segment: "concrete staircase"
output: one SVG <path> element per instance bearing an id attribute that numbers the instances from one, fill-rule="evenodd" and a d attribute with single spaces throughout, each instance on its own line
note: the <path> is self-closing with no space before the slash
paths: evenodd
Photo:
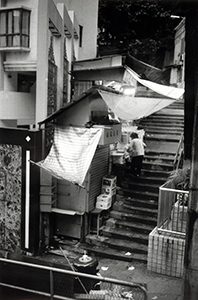
<path id="1" fill-rule="evenodd" d="M 116 200 L 109 213 L 109 217 L 98 238 L 93 235 L 87 236 L 85 248 L 91 253 L 100 256 L 118 259 L 131 262 L 136 261 L 143 262 L 147 262 L 147 256 L 148 236 L 157 223 L 157 216 L 159 188 L 166 180 L 170 172 L 173 168 L 175 156 L 178 146 L 179 141 L 183 132 L 183 123 L 184 109 L 182 101 L 178 101 L 166 108 L 142 120 L 138 127 L 145 130 L 145 142 L 147 146 L 143 166 L 141 177 L 137 178 L 130 177 L 127 173 L 127 170 L 122 174 L 118 184 Z"/>

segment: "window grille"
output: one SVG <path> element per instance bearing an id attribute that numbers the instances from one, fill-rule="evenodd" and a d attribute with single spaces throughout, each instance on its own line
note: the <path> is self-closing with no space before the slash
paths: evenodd
<path id="1" fill-rule="evenodd" d="M 68 98 L 68 91 L 67 93 L 68 83 L 68 71 L 69 65 L 67 57 L 66 46 L 66 38 L 64 41 L 64 66 L 63 83 L 63 105 L 65 105 L 68 101 L 67 96 Z"/>
<path id="2" fill-rule="evenodd" d="M 57 67 L 55 63 L 54 55 L 53 50 L 53 38 L 51 35 L 51 41 L 49 50 L 48 67 L 48 109 L 47 114 L 50 115 L 56 111 L 57 99 Z"/>
<path id="3" fill-rule="evenodd" d="M 23 47 L 27 48 L 29 47 L 30 37 L 30 11 L 27 10 L 23 8 L 18 8 L 14 9 L 6 10 L 1 10 L 0 13 L 0 46 L 1 48 L 10 47 L 16 48 L 17 47 Z"/>

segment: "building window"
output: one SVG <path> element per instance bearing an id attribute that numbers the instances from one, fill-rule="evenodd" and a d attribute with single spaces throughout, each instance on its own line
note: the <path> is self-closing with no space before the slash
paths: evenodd
<path id="1" fill-rule="evenodd" d="M 82 47 L 83 31 L 83 26 L 79 25 L 79 47 Z"/>
<path id="2" fill-rule="evenodd" d="M 0 13 L 0 47 L 23 47 L 28 48 L 29 46 L 30 32 L 30 11 L 23 8 L 17 8 L 15 9 L 5 10 L 1 10 Z"/>

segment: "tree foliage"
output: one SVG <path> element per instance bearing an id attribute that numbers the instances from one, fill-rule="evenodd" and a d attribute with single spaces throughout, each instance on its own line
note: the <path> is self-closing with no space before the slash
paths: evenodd
<path id="1" fill-rule="evenodd" d="M 172 10 L 174 5 L 172 1 L 148 0 L 99 0 L 99 24 L 98 46 L 109 46 L 115 49 L 126 49 L 133 55 L 137 57 L 142 56 L 147 53 L 150 52 L 156 53 L 156 51 L 168 49 L 173 45 L 174 31 L 175 26 L 178 24 L 178 19 L 171 19 Z"/>

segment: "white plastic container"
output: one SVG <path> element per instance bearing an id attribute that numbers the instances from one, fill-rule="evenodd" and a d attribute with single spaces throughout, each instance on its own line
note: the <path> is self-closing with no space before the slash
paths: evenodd
<path id="1" fill-rule="evenodd" d="M 110 186 L 103 185 L 101 191 L 102 194 L 111 195 L 109 196 L 114 196 L 116 193 L 116 187 L 114 188 L 108 187 Z"/>
<path id="2" fill-rule="evenodd" d="M 102 180 L 102 186 L 107 186 L 113 188 L 117 187 L 116 186 L 117 177 L 113 175 L 106 175 L 108 176 L 104 176 Z"/>
<path id="3" fill-rule="evenodd" d="M 100 194 L 97 198 L 96 203 L 96 208 L 105 209 L 107 209 L 111 207 L 112 201 L 112 197 L 109 195 L 104 194 Z"/>

